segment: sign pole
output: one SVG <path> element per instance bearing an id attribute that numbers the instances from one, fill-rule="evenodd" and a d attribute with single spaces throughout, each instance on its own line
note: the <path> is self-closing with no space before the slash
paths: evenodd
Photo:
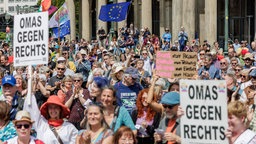
<path id="1" fill-rule="evenodd" d="M 27 96 L 29 101 L 28 102 L 29 105 L 31 105 L 31 101 L 32 87 L 32 81 L 33 77 L 32 72 L 32 65 L 29 65 L 28 68 L 28 75 L 29 73 L 28 82 L 28 89 Z"/>

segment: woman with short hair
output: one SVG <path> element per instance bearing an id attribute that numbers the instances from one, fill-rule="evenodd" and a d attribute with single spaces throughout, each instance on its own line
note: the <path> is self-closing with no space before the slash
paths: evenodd
<path id="1" fill-rule="evenodd" d="M 133 132 L 129 127 L 123 126 L 122 127 L 118 129 L 115 133 L 113 138 L 113 142 L 111 143 L 116 144 L 137 144 L 137 141 L 135 136 Z"/>

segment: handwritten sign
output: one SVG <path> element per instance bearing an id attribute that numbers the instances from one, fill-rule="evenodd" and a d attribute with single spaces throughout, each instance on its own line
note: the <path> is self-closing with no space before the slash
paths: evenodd
<path id="1" fill-rule="evenodd" d="M 156 74 L 164 78 L 191 78 L 196 74 L 197 54 L 193 52 L 168 52 L 158 51 L 156 55 Z"/>
<path id="2" fill-rule="evenodd" d="M 181 118 L 181 132 L 182 144 L 227 144 L 228 142 L 225 136 L 225 131 L 228 126 L 227 102 L 226 97 L 227 92 L 226 86 L 226 82 L 223 80 L 213 81 L 215 80 L 180 80 L 180 104 L 185 113 Z"/>

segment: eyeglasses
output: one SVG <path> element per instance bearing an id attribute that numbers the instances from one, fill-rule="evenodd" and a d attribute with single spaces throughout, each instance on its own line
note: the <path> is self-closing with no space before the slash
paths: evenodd
<path id="1" fill-rule="evenodd" d="M 240 75 L 240 77 L 244 78 L 248 77 L 245 75 Z"/>
<path id="2" fill-rule="evenodd" d="M 232 63 L 232 65 L 237 65 L 237 63 Z"/>
<path id="3" fill-rule="evenodd" d="M 143 53 L 143 55 L 147 55 L 147 53 Z"/>
<path id="4" fill-rule="evenodd" d="M 166 109 L 167 108 L 171 109 L 177 105 L 164 105 L 162 106 Z"/>
<path id="5" fill-rule="evenodd" d="M 62 55 L 67 55 L 69 53 L 62 53 Z"/>
<path id="6" fill-rule="evenodd" d="M 204 53 L 200 53 L 200 55 L 206 55 Z"/>
<path id="7" fill-rule="evenodd" d="M 235 71 L 241 71 L 241 69 L 235 69 Z"/>
<path id="8" fill-rule="evenodd" d="M 50 73 L 50 71 L 46 71 L 46 73 Z"/>
<path id="9" fill-rule="evenodd" d="M 82 80 L 74 80 L 74 82 L 80 82 Z"/>
<path id="10" fill-rule="evenodd" d="M 245 61 L 251 61 L 251 59 L 245 59 Z"/>
<path id="11" fill-rule="evenodd" d="M 16 125 L 17 130 L 18 129 L 21 129 L 23 126 L 26 130 L 27 129 L 31 126 L 28 124 L 23 124 L 25 125 L 19 124 L 21 125 Z"/>
<path id="12" fill-rule="evenodd" d="M 225 62 L 221 62 L 220 65 L 225 65 L 226 63 Z"/>
<path id="13" fill-rule="evenodd" d="M 66 69 L 64 68 L 58 68 L 56 69 L 64 71 Z"/>

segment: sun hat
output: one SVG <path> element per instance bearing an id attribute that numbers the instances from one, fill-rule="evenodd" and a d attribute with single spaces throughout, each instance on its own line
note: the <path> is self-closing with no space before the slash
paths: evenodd
<path id="1" fill-rule="evenodd" d="M 176 92 L 170 92 L 166 93 L 161 99 L 161 102 L 159 103 L 170 105 L 175 105 L 180 103 L 180 94 Z"/>
<path id="2" fill-rule="evenodd" d="M 47 119 L 48 119 L 48 107 L 50 104 L 54 104 L 60 106 L 62 110 L 61 113 L 62 111 L 62 115 L 63 117 L 61 118 L 67 118 L 65 117 L 69 116 L 70 112 L 69 108 L 67 107 L 62 103 L 60 98 L 56 95 L 51 95 L 45 103 L 41 106 L 40 110 L 42 115 Z"/>
<path id="3" fill-rule="evenodd" d="M 80 52 L 82 54 L 87 54 L 87 52 L 83 49 L 81 49 Z"/>
<path id="4" fill-rule="evenodd" d="M 67 60 L 63 57 L 60 57 L 56 60 L 59 61 L 65 61 Z"/>
<path id="5" fill-rule="evenodd" d="M 254 61 L 253 55 L 250 53 L 246 53 L 243 59 L 244 59 L 244 60 L 249 58 L 250 59 Z"/>
<path id="6" fill-rule="evenodd" d="M 132 67 L 128 67 L 128 69 L 127 67 L 124 73 L 127 74 L 131 74 L 129 75 L 133 76 L 131 77 L 136 79 L 139 78 L 139 73 L 137 69 Z"/>
<path id="7" fill-rule="evenodd" d="M 20 111 L 18 111 L 16 115 L 14 120 L 13 121 L 14 125 L 15 124 L 18 122 L 22 121 L 26 121 L 32 124 L 33 123 L 35 122 L 31 120 L 31 117 L 29 112 L 22 110 Z"/>

